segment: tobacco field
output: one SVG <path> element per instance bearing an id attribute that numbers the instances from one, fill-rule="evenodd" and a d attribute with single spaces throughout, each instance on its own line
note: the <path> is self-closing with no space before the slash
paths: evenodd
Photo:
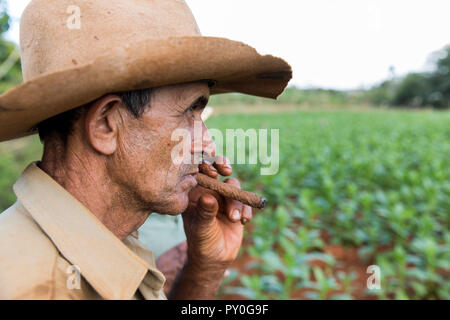
<path id="1" fill-rule="evenodd" d="M 210 119 L 207 125 L 218 129 L 235 128 L 269 128 L 280 129 L 280 168 L 277 175 L 261 176 L 258 165 L 234 165 L 235 171 L 246 189 L 255 190 L 269 199 L 265 211 L 255 213 L 245 237 L 245 244 L 238 260 L 221 289 L 222 298 L 286 299 L 450 299 L 450 231 L 450 113 L 386 111 L 364 112 L 334 112 L 320 111 L 261 115 L 226 115 Z M 371 274 L 366 271 L 371 264 L 380 268 L 380 288 L 368 290 L 366 283 Z"/>

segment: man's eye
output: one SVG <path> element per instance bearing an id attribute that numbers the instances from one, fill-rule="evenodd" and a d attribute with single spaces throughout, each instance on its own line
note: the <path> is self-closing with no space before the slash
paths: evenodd
<path id="1" fill-rule="evenodd" d="M 193 105 L 191 106 L 185 111 L 189 112 L 193 112 L 198 109 L 199 109 L 199 106 L 197 105 Z"/>

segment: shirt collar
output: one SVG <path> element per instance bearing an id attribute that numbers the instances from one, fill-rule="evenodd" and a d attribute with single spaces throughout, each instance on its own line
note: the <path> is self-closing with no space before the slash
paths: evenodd
<path id="1" fill-rule="evenodd" d="M 104 299 L 131 299 L 149 270 L 154 274 L 162 275 L 159 271 L 131 250 L 97 219 L 95 215 L 33 162 L 18 179 L 13 188 L 18 199 L 51 240 L 66 259 L 79 268 L 82 275 Z"/>

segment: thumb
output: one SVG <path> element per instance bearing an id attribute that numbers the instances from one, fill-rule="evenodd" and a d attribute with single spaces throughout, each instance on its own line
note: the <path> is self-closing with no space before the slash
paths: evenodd
<path id="1" fill-rule="evenodd" d="M 217 215 L 218 211 L 218 206 L 219 208 L 218 202 L 215 197 L 209 194 L 205 194 L 200 197 L 198 201 L 197 212 L 196 220 L 201 224 L 205 223 L 209 223 L 214 220 Z"/>

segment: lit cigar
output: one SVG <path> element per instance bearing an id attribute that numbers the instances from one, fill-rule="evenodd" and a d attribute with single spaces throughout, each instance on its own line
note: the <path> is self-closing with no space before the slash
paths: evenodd
<path id="1" fill-rule="evenodd" d="M 266 199 L 261 197 L 256 194 L 246 191 L 237 188 L 228 184 L 219 181 L 201 173 L 195 174 L 195 178 L 200 186 L 211 190 L 216 192 L 224 197 L 233 199 L 241 202 L 251 207 L 260 209 L 264 208 L 266 203 Z"/>

